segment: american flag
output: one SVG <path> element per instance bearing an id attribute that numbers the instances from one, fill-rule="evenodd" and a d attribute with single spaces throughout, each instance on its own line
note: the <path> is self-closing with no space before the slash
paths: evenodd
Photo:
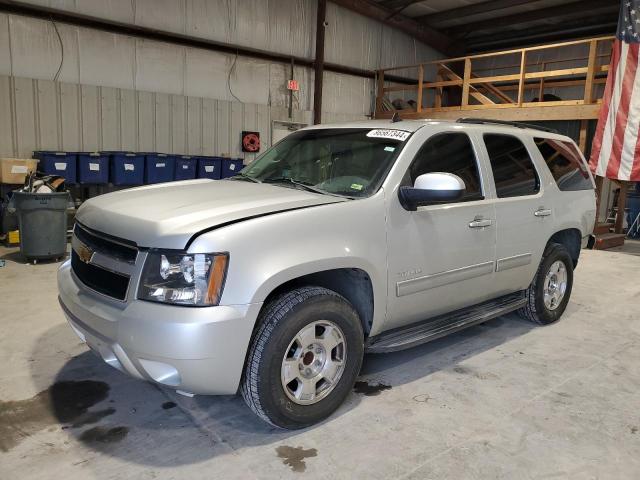
<path id="1" fill-rule="evenodd" d="M 632 181 L 640 181 L 640 70 L 638 66 L 640 50 L 640 0 L 622 0 L 616 37 L 613 47 L 610 67 L 606 84 L 595 136 L 593 142 L 590 163 L 591 169 L 596 175 L 613 179 Z"/>

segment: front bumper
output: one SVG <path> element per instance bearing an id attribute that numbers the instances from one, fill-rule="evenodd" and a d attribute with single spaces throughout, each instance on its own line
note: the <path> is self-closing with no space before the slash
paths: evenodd
<path id="1" fill-rule="evenodd" d="M 67 260 L 58 271 L 59 301 L 69 322 L 80 338 L 99 356 L 108 364 L 137 378 L 151 381 L 187 392 L 199 394 L 235 394 L 238 388 L 252 331 L 262 304 L 235 305 L 197 308 L 166 305 L 133 299 L 125 303 L 113 300 L 89 289 L 76 279 Z"/>

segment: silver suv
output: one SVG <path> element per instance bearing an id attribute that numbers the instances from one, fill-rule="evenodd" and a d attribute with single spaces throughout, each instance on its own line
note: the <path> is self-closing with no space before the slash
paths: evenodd
<path id="1" fill-rule="evenodd" d="M 220 181 L 196 180 L 154 185 L 106 194 L 87 201 L 78 211 L 71 259 L 61 266 L 58 277 L 60 303 L 73 329 L 103 361 L 135 377 L 167 386 L 187 394 L 234 394 L 239 390 L 251 409 L 263 419 L 280 428 L 302 428 L 328 417 L 343 401 L 354 385 L 365 352 L 383 353 L 408 348 L 513 311 L 541 325 L 557 322 L 568 304 L 581 246 L 586 246 L 593 228 L 596 208 L 593 179 L 580 152 L 571 138 L 533 127 L 468 119 L 455 122 L 429 121 L 375 121 L 306 128 L 288 136 L 231 179 Z"/>

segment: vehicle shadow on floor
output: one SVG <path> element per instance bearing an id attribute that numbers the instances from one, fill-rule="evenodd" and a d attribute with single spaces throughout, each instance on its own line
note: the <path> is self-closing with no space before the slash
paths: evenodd
<path id="1" fill-rule="evenodd" d="M 279 443 L 304 431 L 284 431 L 271 427 L 257 418 L 238 396 L 198 396 L 189 398 L 178 395 L 174 391 L 132 378 L 107 365 L 90 351 L 66 359 L 55 375 L 53 386 L 47 383 L 38 365 L 52 360 L 51 350 L 77 351 L 77 340 L 67 325 L 60 324 L 41 336 L 33 352 L 32 375 L 34 381 L 43 391 L 50 412 L 64 432 L 92 450 L 138 464 L 161 467 L 196 463 L 248 447 Z M 514 338 L 525 334 L 532 328 L 531 324 L 512 314 L 409 350 L 388 354 L 366 355 L 357 387 L 336 413 L 324 422 L 309 429 L 321 429 L 357 408 L 364 395 L 385 395 L 376 386 L 395 387 L 427 377 L 435 372 L 452 369 L 462 361 L 488 350 L 496 348 Z"/>

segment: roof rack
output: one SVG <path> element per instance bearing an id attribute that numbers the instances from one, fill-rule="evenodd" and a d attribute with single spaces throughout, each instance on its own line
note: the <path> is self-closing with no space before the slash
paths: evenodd
<path id="1" fill-rule="evenodd" d="M 558 131 L 554 129 L 537 125 L 527 123 L 512 121 L 495 120 L 476 118 L 460 118 L 455 122 L 459 123 L 476 124 L 493 124 L 498 125 L 511 126 L 519 128 L 523 128 L 534 129 L 551 133 L 558 133 Z"/>

